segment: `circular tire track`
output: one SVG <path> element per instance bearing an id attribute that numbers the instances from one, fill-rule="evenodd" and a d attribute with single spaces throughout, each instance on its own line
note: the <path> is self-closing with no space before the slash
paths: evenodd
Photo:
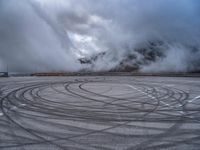
<path id="1" fill-rule="evenodd" d="M 0 149 L 73 149 L 77 150 L 82 149 L 88 150 L 91 149 L 126 149 L 128 150 L 137 149 L 198 149 L 200 140 L 199 133 L 200 129 L 199 125 L 199 99 L 198 94 L 200 85 L 186 84 L 173 82 L 174 86 L 169 86 L 172 82 L 170 78 L 164 82 L 155 82 L 139 78 L 136 80 L 131 77 L 122 78 L 118 77 L 82 77 L 69 79 L 67 78 L 58 78 L 53 81 L 47 78 L 36 81 L 11 82 L 7 85 L 2 85 L 0 90 L 1 98 L 1 108 L 2 116 L 0 116 Z M 186 89 L 190 89 L 195 88 L 195 93 L 189 93 Z"/>

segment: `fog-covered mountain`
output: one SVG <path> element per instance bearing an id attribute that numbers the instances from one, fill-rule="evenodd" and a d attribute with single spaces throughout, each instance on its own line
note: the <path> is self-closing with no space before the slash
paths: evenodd
<path id="1" fill-rule="evenodd" d="M 101 0 L 97 1 L 91 0 L 0 0 L 0 67 L 3 71 L 6 67 L 12 72 L 44 72 L 51 71 L 78 71 L 82 70 L 99 71 L 128 71 L 157 72 L 177 72 L 200 71 L 200 1 L 198 0 L 136 0 Z"/>

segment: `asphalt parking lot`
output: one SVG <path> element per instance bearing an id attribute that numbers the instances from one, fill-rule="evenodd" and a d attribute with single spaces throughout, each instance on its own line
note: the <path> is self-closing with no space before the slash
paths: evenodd
<path id="1" fill-rule="evenodd" d="M 159 149 L 190 150 L 199 150 L 200 144 L 200 78 L 186 77 L 143 77 L 123 76 L 119 77 L 115 76 L 91 76 L 77 77 L 20 77 L 0 78 L 0 96 L 1 100 L 0 119 L 0 149 L 17 150 L 75 150 L 143 150 L 149 149 L 152 150 Z"/>

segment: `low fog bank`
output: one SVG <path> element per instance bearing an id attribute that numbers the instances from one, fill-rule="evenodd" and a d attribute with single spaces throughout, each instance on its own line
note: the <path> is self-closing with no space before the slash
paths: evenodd
<path id="1" fill-rule="evenodd" d="M 1 70 L 8 69 L 13 72 L 40 72 L 63 71 L 71 71 L 71 72 L 83 70 L 98 71 L 121 71 L 162 72 L 188 72 L 200 70 L 200 2 L 197 0 L 183 0 L 179 1 L 171 0 L 122 0 L 103 0 L 99 1 L 87 0 L 0 0 L 0 66 Z"/>

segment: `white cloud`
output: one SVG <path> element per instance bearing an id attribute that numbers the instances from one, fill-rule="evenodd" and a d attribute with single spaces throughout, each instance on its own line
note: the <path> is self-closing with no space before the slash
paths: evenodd
<path id="1" fill-rule="evenodd" d="M 199 17 L 200 13 L 200 2 L 196 0 L 183 0 L 179 1 L 169 0 L 122 0 L 100 0 L 98 1 L 90 0 L 1 0 L 0 5 L 0 62 L 9 64 L 14 71 L 34 71 L 36 67 L 40 70 L 79 70 L 82 66 L 77 62 L 77 57 L 89 56 L 95 54 L 106 51 L 106 56 L 97 61 L 94 68 L 99 70 L 104 69 L 109 70 L 117 65 L 124 59 L 124 55 L 135 52 L 135 49 L 145 45 L 149 41 L 162 41 L 170 47 L 164 51 L 166 57 L 150 66 L 144 66 L 144 71 L 146 67 L 149 70 L 156 70 L 158 63 L 162 70 L 173 70 L 172 66 L 176 66 L 176 70 L 188 70 L 197 68 L 200 45 L 199 41 L 200 35 L 200 21 Z M 180 53 L 175 53 L 179 50 L 173 45 L 180 45 Z M 180 55 L 180 59 L 175 59 L 176 54 Z M 197 52 L 194 52 L 192 47 L 196 47 Z M 180 64 L 184 64 L 183 68 Z M 190 57 L 185 56 L 190 55 Z"/>

